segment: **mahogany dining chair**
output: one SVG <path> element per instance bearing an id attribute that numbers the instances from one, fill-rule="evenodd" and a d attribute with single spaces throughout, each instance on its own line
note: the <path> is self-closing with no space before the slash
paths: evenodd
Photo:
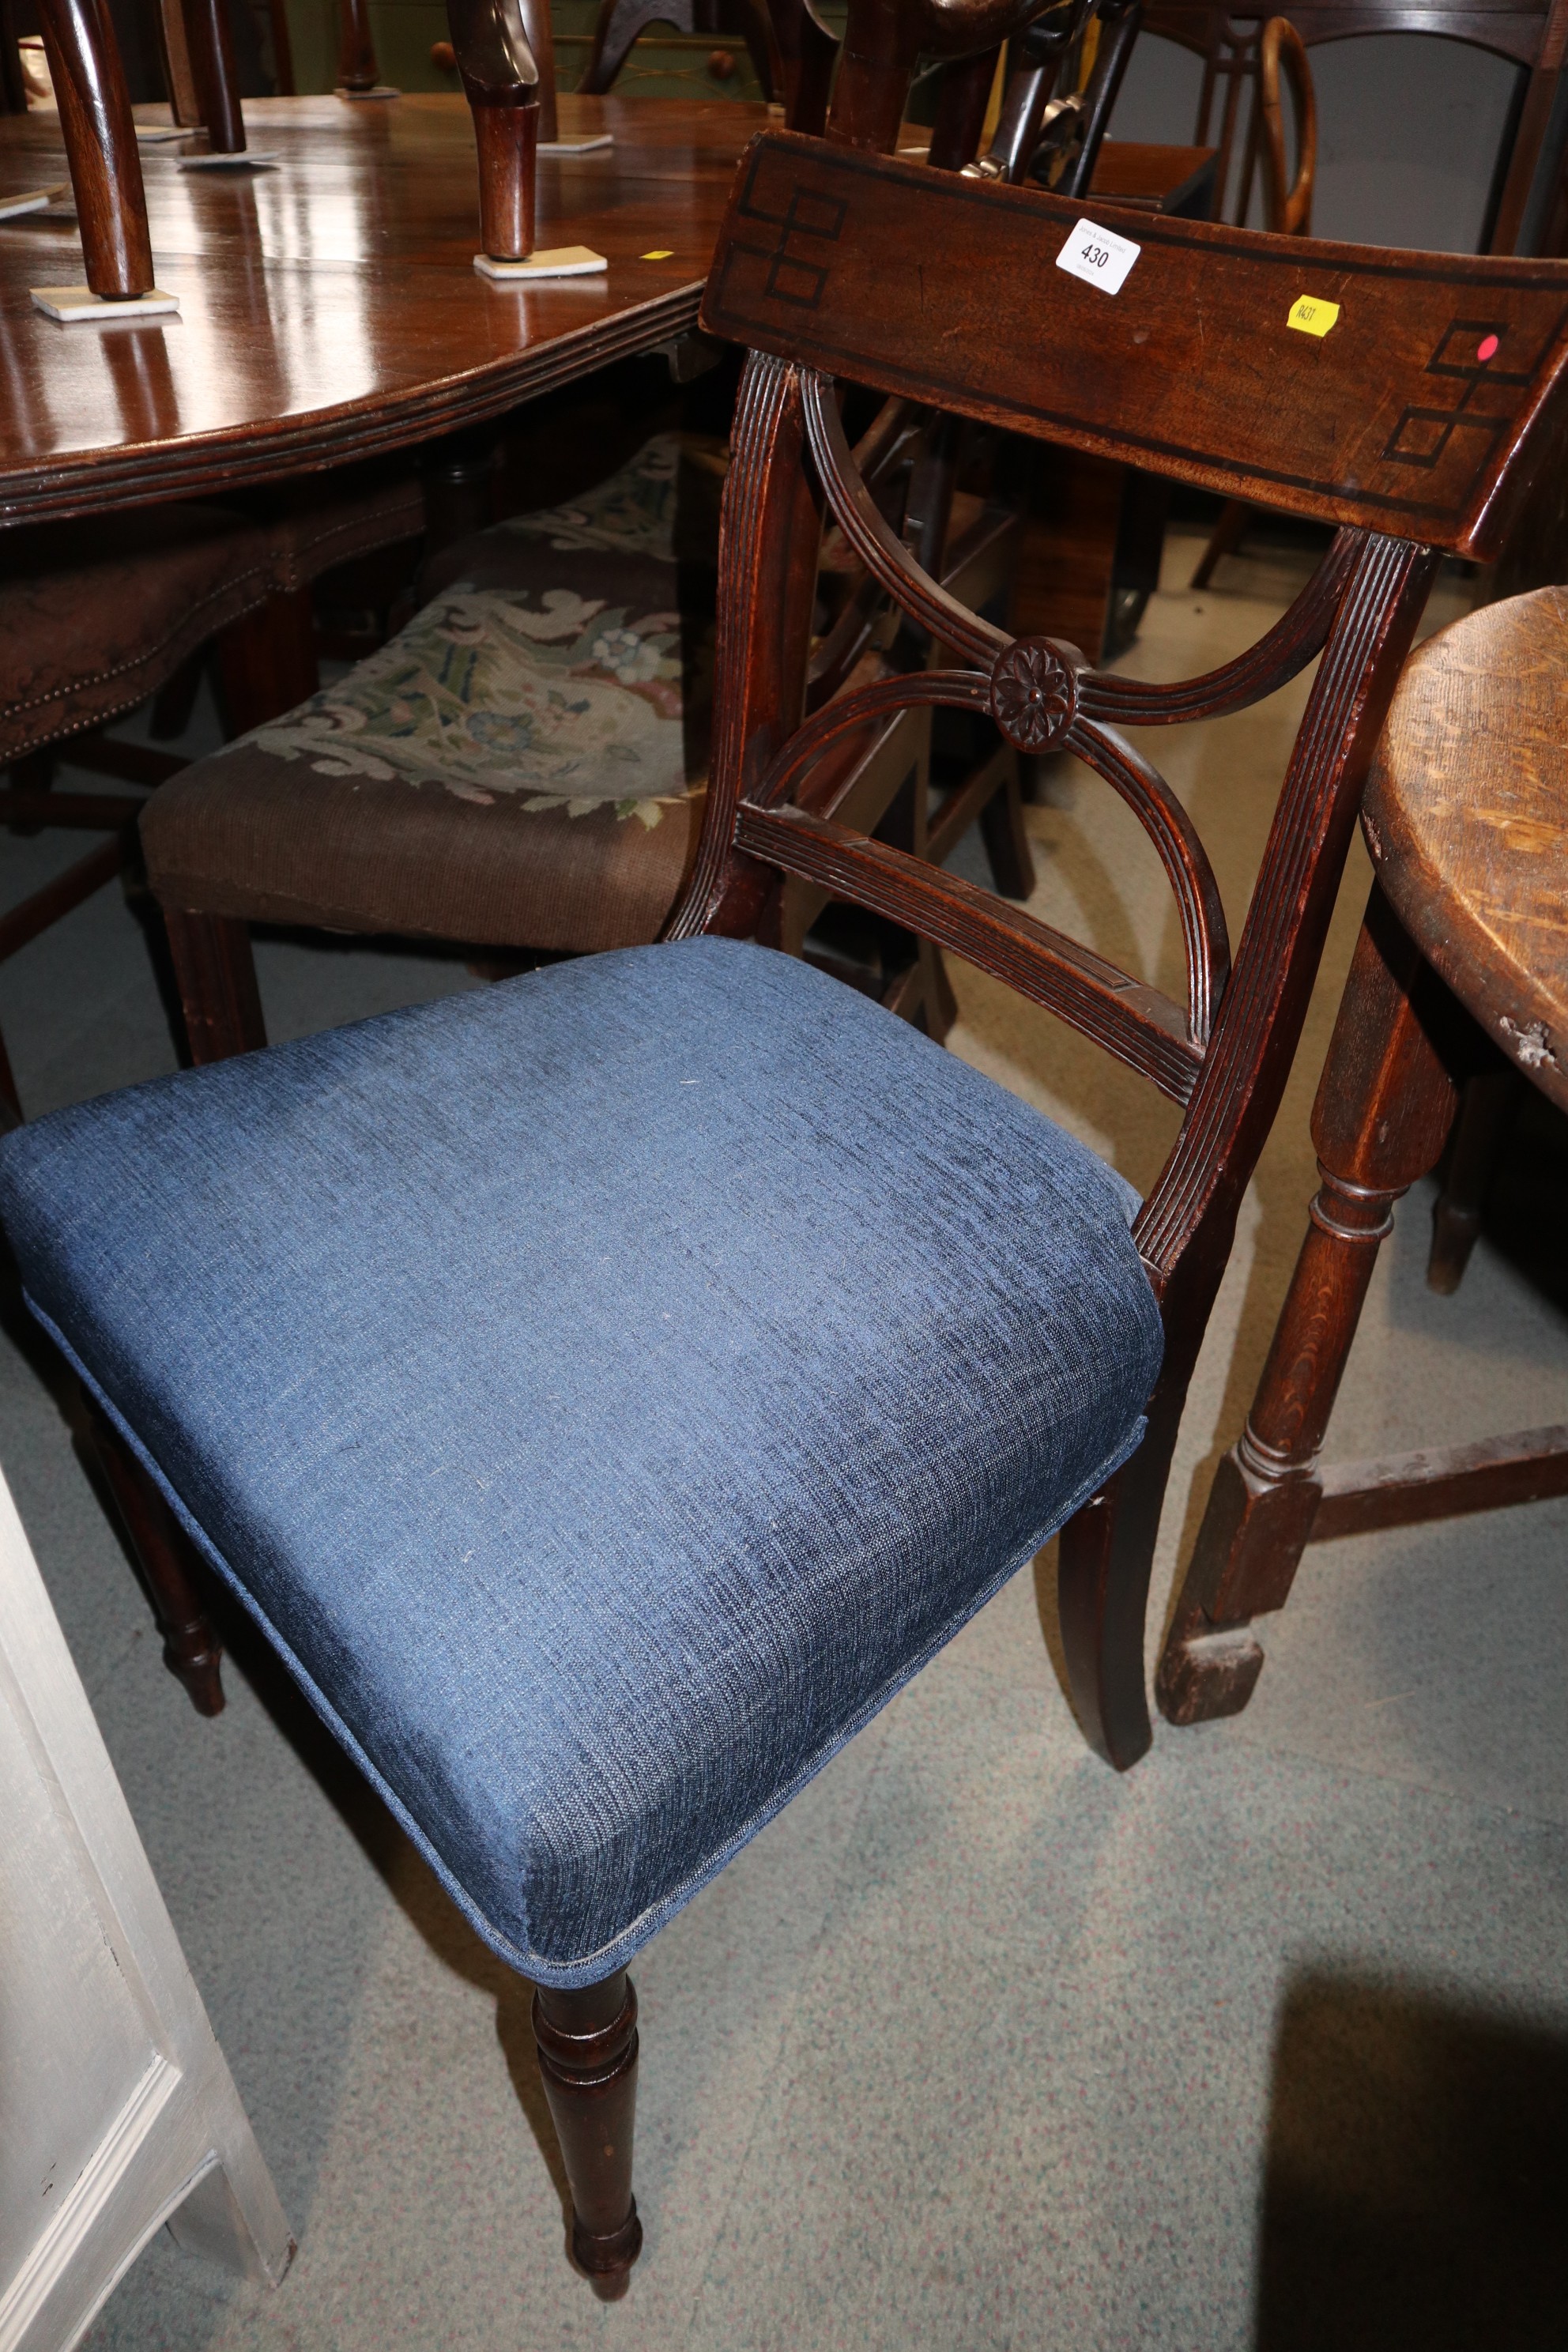
<path id="1" fill-rule="evenodd" d="M 1555 266 L 1315 247 L 1203 224 L 1149 222 L 1117 294 L 1056 264 L 1083 253 L 1083 205 L 772 131 L 743 157 L 702 306 L 707 331 L 749 349 L 723 508 L 712 774 L 695 865 L 658 944 L 597 956 L 78 1105 L 0 1140 L 0 1211 L 31 1309 L 81 1380 L 152 1589 L 198 1623 L 208 1575 L 247 1610 L 491 1948 L 533 1982 L 541 2067 L 572 2190 L 574 2256 L 605 2298 L 623 2293 L 642 2239 L 630 2179 L 638 2042 L 629 1958 L 1059 1528 L 1062 1622 L 1077 1708 L 1100 1752 L 1125 1767 L 1148 1743 L 1141 1640 L 1150 1557 L 1184 1396 L 1253 1170 L 1296 1048 L 1370 758 L 1441 554 L 1494 552 L 1562 418 L 1568 273 Z M 1011 636 L 950 599 L 888 524 L 853 458 L 835 393 L 838 377 L 980 423 L 1159 466 L 1177 481 L 1268 498 L 1337 530 L 1313 581 L 1255 646 L 1205 677 L 1162 685 L 1097 671 L 1069 645 Z M 1128 806 L 1172 885 L 1185 967 L 1176 999 L 999 898 L 846 822 L 858 743 L 910 706 L 986 709 L 1018 745 L 1074 751 Z M 756 942 L 791 876 L 922 932 L 1102 1046 L 1180 1110 L 1176 1140 L 1146 1199 L 1048 1119 L 855 991 Z M 1180 801 L 1119 731 L 1235 713 L 1317 665 L 1235 950 L 1208 857 Z M 950 664 L 885 677 L 803 715 L 824 511 Z M 1288 326 L 1299 295 L 1331 284 L 1342 316 L 1321 341 Z M 1471 341 L 1480 316 L 1503 363 L 1487 373 Z M 997 312 L 995 285 L 1028 285 L 1035 299 Z"/>
<path id="2" fill-rule="evenodd" d="M 1284 1608 L 1306 1544 L 1568 1493 L 1568 1426 L 1365 1461 L 1323 1464 L 1321 1452 L 1377 1256 L 1404 1192 L 1436 1167 L 1452 1129 L 1465 1082 L 1500 1049 L 1521 1077 L 1568 1109 L 1568 891 L 1559 856 L 1566 823 L 1562 749 L 1568 726 L 1568 590 L 1551 588 L 1481 608 L 1426 642 L 1407 663 L 1371 774 L 1361 823 L 1376 877 L 1318 1090 L 1311 1124 L 1322 1182 L 1245 1430 L 1219 1466 L 1158 1671 L 1159 1705 L 1172 1722 L 1187 1725 L 1240 1712 L 1266 1662 L 1251 1621 Z"/>

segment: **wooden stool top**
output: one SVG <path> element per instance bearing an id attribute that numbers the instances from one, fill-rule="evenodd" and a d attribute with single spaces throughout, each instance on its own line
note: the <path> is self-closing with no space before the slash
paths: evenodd
<path id="1" fill-rule="evenodd" d="M 1437 972 L 1486 1031 L 1545 1093 L 1568 1108 L 1568 588 L 1552 587 L 1483 607 L 1418 646 L 1404 669 L 1374 762 L 1363 807 L 1363 828 L 1382 887 L 1406 929 Z"/>

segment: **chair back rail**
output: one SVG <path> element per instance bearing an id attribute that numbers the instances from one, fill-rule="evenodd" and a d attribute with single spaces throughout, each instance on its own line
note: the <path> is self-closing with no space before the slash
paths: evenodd
<path id="1" fill-rule="evenodd" d="M 1065 166 L 1048 161 L 1048 184 L 1064 198 L 1075 198 L 1089 191 L 1117 100 L 1142 22 L 1142 0 L 1101 0 L 1098 12 L 1099 37 L 1089 77 L 1079 96 L 1081 102 L 1065 142 Z"/>
<path id="2" fill-rule="evenodd" d="M 769 131 L 747 151 L 704 297 L 703 318 L 713 333 L 874 387 L 1321 522 L 1390 530 L 1484 562 L 1500 553 L 1527 484 L 1516 455 L 1552 392 L 1568 322 L 1568 276 L 1559 264 L 1405 253 L 1278 237 L 1160 217 L 1138 224 L 1139 260 L 1114 299 L 1054 267 L 1083 211 L 1121 237 L 1129 225 L 1115 210 L 984 184 Z M 1339 306 L 1330 334 L 1295 332 L 1287 320 L 1300 298 Z M 996 286 L 1009 288 L 1009 311 L 998 311 Z"/>
<path id="3" fill-rule="evenodd" d="M 1057 0 L 1011 43 L 1007 76 L 996 124 L 984 156 L 962 166 L 971 176 L 1005 179 L 1015 185 L 1024 180 L 1039 142 L 1047 106 L 1053 103 L 1058 84 L 1067 66 L 1078 66 L 1084 29 L 1094 13 L 1093 0 Z M 942 168 L 948 160 L 938 153 L 933 138 L 932 157 Z"/>
<path id="4" fill-rule="evenodd" d="M 1139 223 L 1139 258 L 1114 299 L 1053 267 L 1079 206 L 771 131 L 743 159 L 703 306 L 708 330 L 749 345 L 723 522 L 716 742 L 708 809 L 693 878 L 670 935 L 753 929 L 784 873 L 873 909 L 988 971 L 1096 1040 L 1186 1108 L 1178 1139 L 1134 1226 L 1152 1285 L 1167 1305 L 1168 1381 L 1184 1387 L 1247 1183 L 1281 1094 L 1315 972 L 1366 767 L 1441 551 L 1491 553 L 1554 431 L 1568 361 L 1568 266 L 1378 253 L 1181 222 Z M 917 403 L 1271 501 L 1341 528 L 1314 580 L 1258 646 L 1206 677 L 1161 687 L 1096 673 L 1077 648 L 1043 639 L 1014 640 L 949 597 L 889 524 L 847 441 L 831 378 L 837 375 Z M 1020 750 L 1072 750 L 1121 794 L 1152 840 L 1178 903 L 1187 981 L 1183 1005 L 991 894 L 837 822 L 849 744 L 910 706 L 936 703 L 985 711 Z M 1196 831 L 1154 767 L 1114 731 L 1118 721 L 1156 725 L 1238 710 L 1280 685 L 1321 654 L 1233 964 L 1214 873 Z M 817 536 L 828 515 L 881 589 L 963 666 L 885 678 L 804 717 L 803 680 Z M 1341 305 L 1326 337 L 1287 323 L 1301 293 Z M 999 316 L 994 286 L 1016 291 Z"/>

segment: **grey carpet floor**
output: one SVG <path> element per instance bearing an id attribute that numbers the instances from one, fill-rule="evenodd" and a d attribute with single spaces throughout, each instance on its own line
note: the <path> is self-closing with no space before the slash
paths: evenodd
<path id="1" fill-rule="evenodd" d="M 93 2347 L 492 2352 L 597 2346 L 710 2352 L 1091 2352 L 1121 2347 L 1277 2352 L 1512 2352 L 1568 2343 L 1568 1845 L 1566 1508 L 1556 1504 L 1311 1550 L 1249 1713 L 1235 1724 L 1159 1736 L 1152 1757 L 1119 1780 L 1085 1752 L 1059 1685 L 1049 1555 L 1011 1586 L 643 1955 L 638 2189 L 647 2243 L 626 2303 L 605 2310 L 563 2260 L 562 2185 L 531 2058 L 525 1990 L 488 1955 L 243 1628 L 228 1622 L 227 1713 L 201 1722 L 169 1676 L 119 1539 L 83 1468 L 46 1355 L 15 1325 L 0 1337 L 0 1455 L 156 1871 L 300 2243 L 280 2290 L 247 2287 L 155 2241 L 114 2293 L 88 2340 Z M 1549 1288 L 1487 1242 L 1455 1300 L 1424 1289 L 1427 1199 L 1412 1199 L 1384 1255 L 1330 1443 L 1358 1453 L 1568 1417 L 1568 1328 Z M 1151 1649 L 1217 1458 L 1239 1425 L 1299 1241 L 1313 1173 L 1305 1120 L 1367 882 L 1357 847 L 1291 1091 L 1253 1190 L 1198 1375 L 1163 1528 Z M 32 1113 L 174 1066 L 143 929 L 111 888 L 0 971 L 0 1018 Z M 1168 984 L 1177 933 L 1152 858 L 1104 789 L 1063 768 L 1029 819 L 1041 873 L 1035 909 Z M 961 966 L 955 1050 L 1067 1120 L 1146 1184 L 1171 1134 L 1166 1108 L 1036 1011 Z M 1214 848 L 1233 922 L 1245 898 L 1303 686 L 1258 713 L 1151 744 Z M 1193 542 L 1179 536 L 1129 668 L 1186 675 L 1247 643 L 1290 594 L 1300 571 L 1264 547 L 1192 597 Z M 473 982 L 454 960 L 279 940 L 259 955 L 271 1034 L 296 1034 Z M 79 842 L 0 837 L 3 903 L 69 860 Z M 1444 583 L 1435 618 L 1463 608 L 1458 582 Z"/>

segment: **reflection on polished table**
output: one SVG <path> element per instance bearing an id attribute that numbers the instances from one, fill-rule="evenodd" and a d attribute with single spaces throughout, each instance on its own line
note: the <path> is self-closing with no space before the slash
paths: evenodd
<path id="1" fill-rule="evenodd" d="M 246 101 L 253 147 L 278 152 L 278 169 L 184 173 L 156 147 L 142 152 L 157 283 L 180 299 L 179 318 L 60 327 L 32 307 L 28 288 L 80 278 L 80 247 L 68 195 L 47 211 L 0 223 L 0 522 L 46 520 L 279 479 L 421 442 L 498 417 L 528 397 L 690 331 L 738 154 L 769 117 L 760 103 L 562 96 L 562 135 L 612 131 L 612 147 L 539 163 L 539 245 L 587 244 L 608 258 L 608 274 L 520 288 L 477 275 L 478 202 L 472 117 L 460 96 L 409 96 L 380 106 L 352 105 L 331 97 Z M 1096 190 L 1152 206 L 1186 207 L 1207 159 L 1203 151 L 1106 145 Z M 57 116 L 0 119 L 0 197 L 65 178 Z"/>
<path id="2" fill-rule="evenodd" d="M 252 146 L 278 152 L 276 170 L 188 173 L 144 150 L 143 171 L 158 285 L 181 301 L 178 320 L 59 327 L 32 308 L 27 288 L 80 278 L 80 250 L 70 206 L 0 225 L 0 360 L 5 388 L 0 431 L 0 517 L 28 520 L 272 479 L 416 443 L 498 416 L 531 395 L 691 330 L 737 156 L 767 111 L 733 102 L 563 99 L 563 133 L 609 128 L 616 144 L 574 160 L 540 161 L 539 244 L 589 244 L 608 258 L 608 275 L 523 288 L 487 281 L 471 268 L 479 236 L 472 117 L 463 98 L 437 94 L 358 107 L 331 97 L 246 101 Z M 36 115 L 0 121 L 0 194 L 65 177 L 57 118 Z"/>

